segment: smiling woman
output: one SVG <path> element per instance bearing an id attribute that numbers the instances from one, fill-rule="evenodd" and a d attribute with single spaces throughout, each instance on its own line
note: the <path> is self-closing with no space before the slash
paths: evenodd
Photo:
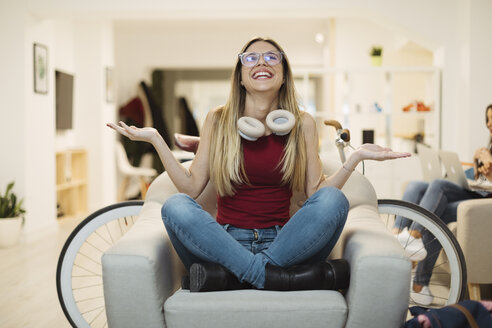
<path id="1" fill-rule="evenodd" d="M 326 261 L 344 226 L 348 210 L 348 202 L 341 189 L 358 163 L 364 159 L 386 160 L 409 156 L 376 145 L 362 146 L 349 157 L 344 166 L 329 177 L 323 175 L 321 162 L 318 155 L 318 138 L 315 121 L 309 114 L 300 110 L 297 99 L 290 65 L 286 54 L 279 44 L 268 38 L 254 38 L 245 45 L 239 55 L 233 71 L 230 94 L 226 104 L 209 112 L 201 130 L 200 140 L 195 158 L 190 166 L 184 166 L 175 159 L 167 144 L 155 129 L 130 127 L 123 123 L 107 125 L 132 140 L 150 142 L 156 149 L 170 178 L 181 193 L 171 196 L 163 205 L 161 215 L 170 239 L 190 275 L 185 286 L 193 292 L 245 288 L 277 290 L 320 289 L 344 289 L 348 287 L 349 263 L 343 260 Z M 195 201 L 210 180 L 217 192 L 217 214 L 215 219 Z M 292 217 L 289 210 L 292 194 L 297 190 L 303 192 L 308 200 Z M 257 133 L 253 136 L 238 129 L 242 125 L 255 128 Z"/>

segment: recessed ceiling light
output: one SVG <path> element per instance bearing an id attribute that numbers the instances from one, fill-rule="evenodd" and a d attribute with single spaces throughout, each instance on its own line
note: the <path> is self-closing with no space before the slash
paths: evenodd
<path id="1" fill-rule="evenodd" d="M 320 44 L 324 43 L 325 37 L 323 33 L 316 33 L 314 38 L 316 43 Z"/>

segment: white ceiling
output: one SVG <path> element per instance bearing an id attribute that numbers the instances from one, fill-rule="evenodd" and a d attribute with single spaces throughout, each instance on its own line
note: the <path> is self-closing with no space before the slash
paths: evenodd
<path id="1" fill-rule="evenodd" d="M 349 15 L 357 15 L 365 11 L 368 3 L 361 0 L 274 0 L 268 1 L 258 0 L 131 0 L 49 0 L 27 0 L 28 7 L 31 12 L 45 17 L 65 17 L 89 19 L 122 19 L 126 20 L 159 19 L 235 19 L 239 18 L 258 19 L 263 19 L 285 17 L 291 18 L 314 17 L 322 18 Z"/>
<path id="2" fill-rule="evenodd" d="M 208 20 L 219 21 L 224 25 L 234 21 L 243 20 L 265 22 L 281 19 L 294 19 L 311 21 L 316 25 L 333 17 L 357 17 L 369 19 L 380 25 L 384 25 L 402 35 L 410 38 L 429 49 L 435 49 L 438 45 L 438 41 L 427 37 L 429 30 L 424 29 L 426 34 L 417 33 L 407 26 L 414 26 L 412 17 L 417 13 L 425 20 L 430 14 L 436 26 L 440 26 L 439 17 L 432 16 L 432 10 L 422 13 L 422 9 L 433 5 L 439 7 L 446 3 L 450 0 L 435 0 L 430 4 L 425 0 L 415 0 L 411 2 L 404 0 L 254 0 L 26 0 L 27 9 L 34 15 L 49 18 L 73 19 L 86 21 L 95 20 L 107 20 L 125 22 L 135 21 L 139 22 L 148 21 L 187 21 L 194 26 L 200 21 Z M 399 21 L 402 17 L 410 22 Z"/>

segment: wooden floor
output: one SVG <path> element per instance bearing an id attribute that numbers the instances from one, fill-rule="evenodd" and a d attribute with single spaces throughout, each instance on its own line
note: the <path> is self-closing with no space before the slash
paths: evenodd
<path id="1" fill-rule="evenodd" d="M 22 237 L 18 245 L 10 248 L 0 250 L 0 328 L 58 328 L 71 327 L 64 315 L 59 303 L 56 290 L 56 269 L 58 257 L 66 239 L 81 219 L 60 219 L 57 224 L 58 228 L 38 233 L 36 236 Z"/>

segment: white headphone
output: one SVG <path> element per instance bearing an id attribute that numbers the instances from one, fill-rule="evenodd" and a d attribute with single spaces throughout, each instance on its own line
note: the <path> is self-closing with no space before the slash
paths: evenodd
<path id="1" fill-rule="evenodd" d="M 290 133 L 295 123 L 295 118 L 293 114 L 285 110 L 279 109 L 280 110 L 275 110 L 269 113 L 266 118 L 266 124 L 274 134 L 281 136 Z M 240 118 L 237 123 L 238 124 L 239 134 L 245 139 L 251 141 L 256 141 L 260 137 L 264 135 L 265 131 L 265 126 L 258 120 L 254 118 L 245 116 Z"/>

